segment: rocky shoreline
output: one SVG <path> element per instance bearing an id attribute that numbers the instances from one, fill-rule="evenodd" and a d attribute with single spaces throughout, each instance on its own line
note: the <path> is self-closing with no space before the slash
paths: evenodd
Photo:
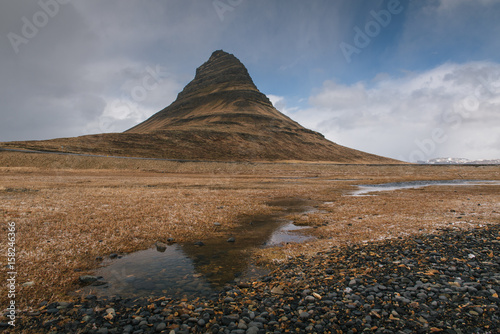
<path id="1" fill-rule="evenodd" d="M 131 300 L 114 297 L 103 299 L 90 296 L 72 303 L 42 303 L 28 313 L 19 314 L 15 330 L 25 333 L 171 333 L 233 333 L 237 334 L 282 333 L 500 333 L 500 225 L 489 224 L 481 228 L 463 231 L 448 229 L 436 234 L 414 236 L 403 239 L 393 239 L 366 244 L 345 246 L 322 252 L 311 258 L 299 257 L 292 259 L 270 274 L 257 281 L 227 285 L 223 291 L 212 299 L 174 300 L 168 298 Z"/>

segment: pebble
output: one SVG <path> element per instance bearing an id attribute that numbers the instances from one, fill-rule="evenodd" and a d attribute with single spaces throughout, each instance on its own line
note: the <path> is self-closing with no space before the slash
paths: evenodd
<path id="1" fill-rule="evenodd" d="M 302 312 L 299 314 L 299 318 L 303 320 L 307 320 L 310 316 L 311 315 L 307 312 Z"/>
<path id="2" fill-rule="evenodd" d="M 313 303 L 317 300 L 312 296 L 307 296 L 303 299 L 307 302 L 309 303 Z"/>
<path id="3" fill-rule="evenodd" d="M 159 252 L 165 252 L 167 248 L 167 244 L 158 241 L 155 245 L 156 245 L 156 250 Z"/>
<path id="4" fill-rule="evenodd" d="M 159 332 L 160 332 L 166 329 L 167 327 L 166 323 L 163 322 L 159 323 L 156 327 L 156 331 Z"/>
<path id="5" fill-rule="evenodd" d="M 238 324 L 238 329 L 242 329 L 246 330 L 248 328 L 244 320 L 240 320 Z"/>
<path id="6" fill-rule="evenodd" d="M 280 286 L 276 286 L 271 289 L 271 293 L 274 294 L 283 295 L 284 293 L 284 291 L 282 287 Z"/>
<path id="7" fill-rule="evenodd" d="M 255 327 L 251 327 L 247 329 L 246 334 L 258 334 L 259 332 L 259 328 Z"/>
<path id="8" fill-rule="evenodd" d="M 87 275 L 83 275 L 79 277 L 79 279 L 80 283 L 85 284 L 90 284 L 95 282 L 99 279 L 98 278 L 97 276 Z"/>
<path id="9" fill-rule="evenodd" d="M 193 333 L 232 333 L 237 334 L 282 333 L 416 333 L 494 333 L 500 326 L 500 259 L 500 225 L 486 225 L 481 228 L 464 231 L 450 229 L 434 234 L 424 234 L 414 237 L 332 248 L 311 257 L 300 256 L 291 259 L 265 277 L 254 281 L 229 284 L 217 297 L 176 300 L 168 297 L 139 299 L 99 298 L 90 295 L 70 303 L 43 303 L 26 313 L 20 312 L 16 320 L 16 329 L 27 332 L 40 331 L 58 333 L 168 333 L 172 334 Z M 7 319 L 0 319 L 3 324 Z"/>

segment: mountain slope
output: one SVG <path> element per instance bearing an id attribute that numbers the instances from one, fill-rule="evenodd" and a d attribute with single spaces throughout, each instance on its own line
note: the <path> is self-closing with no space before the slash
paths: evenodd
<path id="1" fill-rule="evenodd" d="M 155 158 L 203 160 L 254 161 L 294 160 L 313 161 L 329 161 L 341 163 L 399 163 L 397 161 L 344 147 L 326 140 L 321 134 L 307 129 L 275 109 L 269 99 L 257 89 L 244 65 L 233 55 L 220 50 L 214 52 L 208 60 L 196 70 L 195 78 L 180 92 L 174 102 L 145 121 L 122 133 L 104 134 L 40 141 L 0 143 L 0 147 L 21 148 L 77 153 Z"/>

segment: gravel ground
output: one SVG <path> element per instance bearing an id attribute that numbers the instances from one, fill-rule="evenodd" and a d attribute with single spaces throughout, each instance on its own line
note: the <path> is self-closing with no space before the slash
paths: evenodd
<path id="1" fill-rule="evenodd" d="M 174 300 L 167 298 L 130 300 L 117 297 L 102 299 L 90 296 L 72 303 L 42 303 L 30 312 L 18 316 L 16 330 L 27 333 L 183 333 L 361 333 L 500 333 L 500 229 L 498 225 L 487 225 L 481 228 L 466 231 L 444 230 L 437 234 L 419 236 L 367 244 L 346 246 L 322 252 L 311 258 L 299 257 L 292 259 L 269 275 L 257 281 L 229 285 L 214 299 Z"/>

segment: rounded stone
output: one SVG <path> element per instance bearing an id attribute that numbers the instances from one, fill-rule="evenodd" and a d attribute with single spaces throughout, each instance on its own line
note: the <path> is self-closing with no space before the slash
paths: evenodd
<path id="1" fill-rule="evenodd" d="M 307 312 L 302 312 L 299 314 L 299 318 L 303 320 L 307 320 L 310 316 L 311 315 Z"/>
<path id="2" fill-rule="evenodd" d="M 166 323 L 163 322 L 159 323 L 156 327 L 156 331 L 159 332 L 164 331 L 162 330 L 166 329 L 167 325 L 166 327 Z"/>

